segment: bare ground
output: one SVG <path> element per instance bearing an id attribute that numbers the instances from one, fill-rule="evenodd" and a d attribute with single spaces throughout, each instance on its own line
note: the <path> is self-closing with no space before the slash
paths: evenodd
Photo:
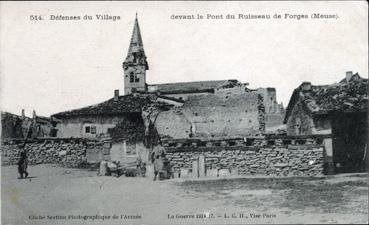
<path id="1" fill-rule="evenodd" d="M 308 178 L 284 178 L 242 177 L 228 179 L 174 180 L 155 182 L 148 178 L 104 177 L 97 176 L 95 171 L 63 168 L 52 165 L 39 165 L 29 167 L 30 179 L 17 179 L 17 168 L 13 166 L 2 166 L 1 202 L 2 224 L 155 224 L 255 224 L 276 223 L 280 224 L 291 223 L 368 223 L 368 174 L 345 174 L 326 177 Z M 103 215 L 111 217 L 103 220 L 85 217 L 77 218 L 78 215 L 85 216 Z M 202 214 L 204 218 L 196 218 Z M 75 215 L 74 219 L 68 216 Z M 114 213 L 118 217 L 113 218 Z"/>

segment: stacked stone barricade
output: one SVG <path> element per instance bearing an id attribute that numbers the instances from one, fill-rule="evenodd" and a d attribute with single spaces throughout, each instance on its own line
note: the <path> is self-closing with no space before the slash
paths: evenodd
<path id="1" fill-rule="evenodd" d="M 293 137 L 283 136 L 279 137 L 236 138 L 207 140 L 195 139 L 174 139 L 162 140 L 163 144 L 167 151 L 167 156 L 170 161 L 174 174 L 181 176 L 202 176 L 221 177 L 231 175 L 259 175 L 282 176 L 309 176 L 322 175 L 324 172 L 324 167 L 327 162 L 326 151 L 324 145 L 324 139 L 329 137 L 322 136 L 302 137 Z M 38 139 L 28 140 L 24 148 L 28 154 L 28 160 L 30 165 L 47 163 L 50 164 L 58 164 L 62 166 L 77 168 L 88 166 L 93 161 L 99 161 L 88 159 L 92 157 L 94 152 L 102 152 L 104 143 L 98 140 L 78 139 L 42 138 L 44 139 Z M 25 141 L 21 139 L 4 141 L 1 145 L 1 153 L 2 165 L 16 165 L 19 158 L 20 152 Z M 192 171 L 193 168 L 198 168 L 199 171 Z"/>
<path id="2" fill-rule="evenodd" d="M 293 176 L 309 176 L 322 175 L 325 162 L 325 151 L 323 143 L 324 137 L 320 137 L 316 136 L 307 138 L 303 137 L 298 138 L 294 137 L 251 138 L 244 138 L 221 140 L 210 140 L 206 141 L 200 140 L 166 140 L 164 144 L 168 152 L 167 156 L 169 159 L 175 173 L 179 173 L 185 169 L 191 171 L 193 162 L 201 156 L 205 157 L 205 176 L 247 175 Z"/>
<path id="3" fill-rule="evenodd" d="M 101 149 L 103 144 L 96 140 L 78 139 L 44 138 L 40 139 L 27 140 L 23 150 L 24 140 L 22 139 L 16 139 L 3 141 L 1 145 L 1 155 L 2 165 L 16 165 L 21 151 L 25 150 L 27 153 L 29 165 L 42 164 L 58 164 L 67 167 L 78 168 L 87 166 L 87 154 L 88 150 Z"/>

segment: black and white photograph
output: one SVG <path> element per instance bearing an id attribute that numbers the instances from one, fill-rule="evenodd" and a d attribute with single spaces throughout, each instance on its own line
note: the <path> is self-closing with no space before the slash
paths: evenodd
<path id="1" fill-rule="evenodd" d="M 27 1 L 15 2 L 0 2 L 0 99 L 1 121 L 1 225 L 145 224 L 150 225 L 201 224 L 368 224 L 369 159 L 368 134 L 368 1 L 75 1 Z"/>

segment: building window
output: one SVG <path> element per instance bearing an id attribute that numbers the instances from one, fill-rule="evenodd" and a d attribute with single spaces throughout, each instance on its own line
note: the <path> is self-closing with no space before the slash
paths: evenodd
<path id="1" fill-rule="evenodd" d="M 51 127 L 50 136 L 53 137 L 57 137 L 57 135 L 58 129 L 52 128 Z"/>
<path id="2" fill-rule="evenodd" d="M 96 126 L 91 125 L 87 125 L 86 127 L 85 125 L 85 133 L 88 134 L 96 134 Z"/>
<path id="3" fill-rule="evenodd" d="M 132 143 L 127 143 L 127 146 L 126 151 L 127 155 L 132 155 L 130 156 L 135 155 L 137 154 L 136 148 L 136 144 Z"/>
<path id="4" fill-rule="evenodd" d="M 134 83 L 138 83 L 140 79 L 139 78 L 136 73 L 135 75 L 134 72 L 131 72 L 130 75 L 130 82 L 132 83 L 136 82 Z"/>
<path id="5" fill-rule="evenodd" d="M 130 75 L 130 82 L 133 83 L 135 79 L 135 76 L 133 72 L 131 72 Z"/>
<path id="6" fill-rule="evenodd" d="M 91 134 L 96 134 L 96 126 L 91 126 Z"/>

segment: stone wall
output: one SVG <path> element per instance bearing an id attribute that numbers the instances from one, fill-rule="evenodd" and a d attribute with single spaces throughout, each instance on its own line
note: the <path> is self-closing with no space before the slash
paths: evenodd
<path id="1" fill-rule="evenodd" d="M 27 152 L 29 166 L 30 165 L 46 163 L 53 164 L 58 164 L 67 167 L 83 167 L 87 165 L 87 153 L 90 149 L 94 149 L 101 148 L 102 144 L 98 141 L 82 139 L 39 139 L 31 140 L 25 145 L 25 149 Z M 11 140 L 6 142 L 5 142 L 0 146 L 1 150 L 1 155 L 2 165 L 16 165 L 23 145 L 24 140 Z"/>
<path id="2" fill-rule="evenodd" d="M 244 139 L 201 141 L 194 142 L 178 141 L 177 143 L 173 140 L 165 144 L 168 152 L 167 155 L 176 174 L 187 169 L 191 171 L 193 164 L 201 155 L 205 156 L 205 169 L 207 173 L 223 175 L 228 173 L 235 175 L 264 175 L 287 176 L 306 176 L 323 174 L 323 170 L 325 161 L 325 152 L 322 139 L 280 139 L 267 139 Z"/>

